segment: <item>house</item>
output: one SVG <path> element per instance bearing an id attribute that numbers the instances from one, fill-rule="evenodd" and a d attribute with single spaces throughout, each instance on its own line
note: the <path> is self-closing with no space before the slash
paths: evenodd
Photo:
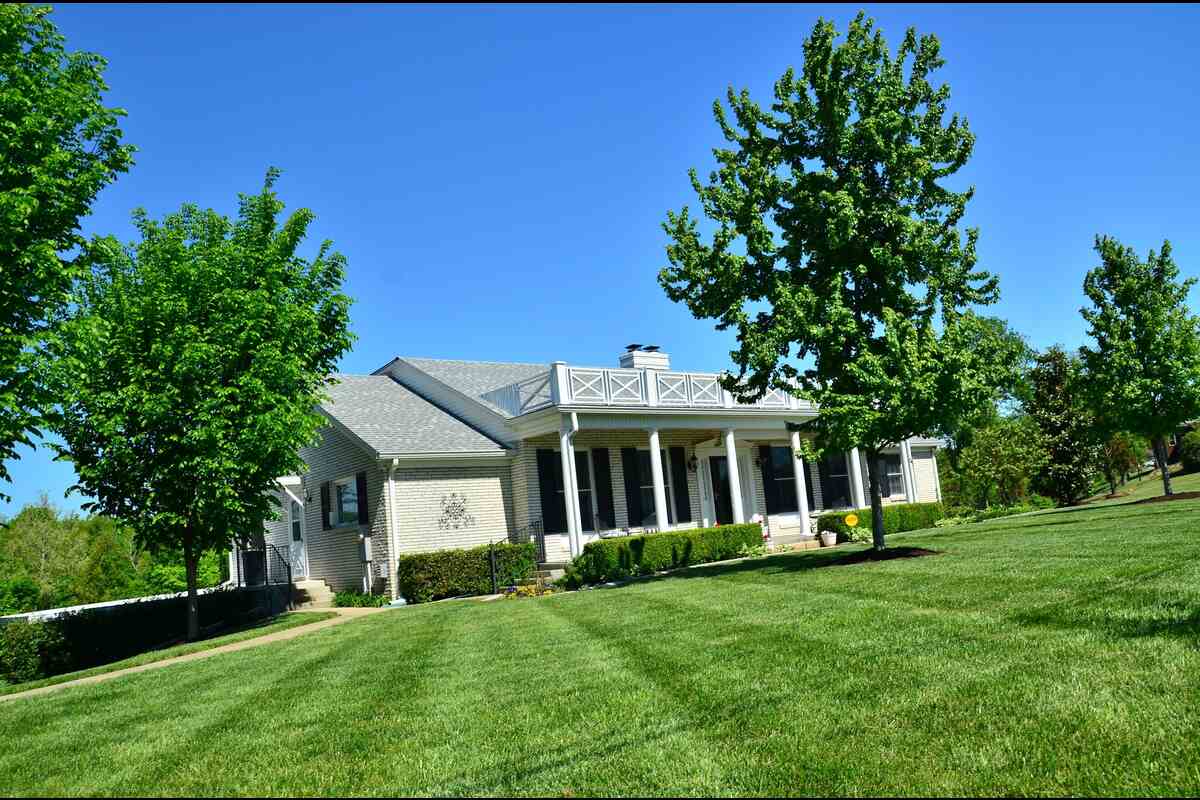
<path id="1" fill-rule="evenodd" d="M 330 419 L 317 444 L 302 453 L 308 473 L 280 481 L 281 518 L 269 524 L 264 538 L 289 560 L 294 577 L 322 580 L 332 589 L 370 589 L 394 594 L 397 554 L 478 545 L 495 541 L 537 541 L 543 563 L 565 563 L 595 538 L 616 533 L 706 526 L 762 519 L 775 542 L 812 539 L 816 512 L 867 505 L 865 460 L 856 450 L 809 463 L 797 457 L 801 435 L 796 426 L 815 415 L 812 405 L 777 390 L 750 404 L 739 404 L 720 387 L 717 374 L 672 371 L 668 354 L 653 346 L 629 345 L 612 368 L 550 363 L 507 363 L 397 357 L 370 375 L 339 375 L 320 410 Z M 940 498 L 933 439 L 912 439 L 884 452 L 885 502 L 932 501 Z"/>

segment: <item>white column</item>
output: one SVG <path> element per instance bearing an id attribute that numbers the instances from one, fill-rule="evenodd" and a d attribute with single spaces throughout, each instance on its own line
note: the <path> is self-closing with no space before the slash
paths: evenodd
<path id="1" fill-rule="evenodd" d="M 734 433 L 733 429 L 725 429 L 724 434 L 724 442 L 726 454 L 730 493 L 732 510 L 735 524 L 741 524 L 746 522 L 742 500 L 742 495 Z"/>
<path id="2" fill-rule="evenodd" d="M 856 508 L 863 508 L 867 505 L 865 497 L 860 454 L 858 448 L 853 448 L 850 452 L 850 456 L 852 499 Z"/>
<path id="3" fill-rule="evenodd" d="M 807 498 L 805 466 L 800 454 L 801 441 L 799 431 L 792 431 L 790 435 L 790 443 L 793 456 L 794 478 L 802 534 L 807 536 L 811 533 L 810 520 L 810 513 Z"/>
<path id="4" fill-rule="evenodd" d="M 911 448 L 907 439 L 900 443 L 900 456 L 902 468 L 902 475 L 905 486 L 905 494 L 906 502 L 911 503 L 916 502 L 915 474 L 912 461 Z"/>
<path id="5" fill-rule="evenodd" d="M 575 485 L 575 455 L 571 433 L 565 429 L 560 432 L 560 449 L 563 477 L 563 490 L 570 551 L 572 557 L 579 555 L 582 550 L 579 521 L 580 517 L 580 511 L 578 507 L 578 495 Z"/>
<path id="6" fill-rule="evenodd" d="M 649 434 L 649 443 L 655 510 L 658 530 L 666 531 L 669 527 L 665 482 L 663 472 L 659 434 L 658 429 L 650 429 Z"/>

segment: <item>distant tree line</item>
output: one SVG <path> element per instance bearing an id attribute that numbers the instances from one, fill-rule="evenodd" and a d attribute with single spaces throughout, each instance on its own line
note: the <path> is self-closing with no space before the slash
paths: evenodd
<path id="1" fill-rule="evenodd" d="M 184 591 L 187 587 L 183 554 L 162 550 L 152 553 L 139 546 L 132 530 L 108 517 L 62 514 L 43 497 L 41 503 L 28 505 L 14 517 L 0 524 L 0 614 L 11 614 L 65 606 Z M 198 578 L 199 587 L 215 586 L 227 577 L 226 554 L 210 550 L 200 558 Z"/>

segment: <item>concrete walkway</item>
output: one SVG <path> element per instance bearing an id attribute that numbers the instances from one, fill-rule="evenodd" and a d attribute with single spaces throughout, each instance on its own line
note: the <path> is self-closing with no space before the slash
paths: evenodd
<path id="1" fill-rule="evenodd" d="M 277 632 L 163 660 L 32 689 L 26 691 L 0 696 L 0 702 L 4 702 L 41 695 L 72 687 L 102 682 L 140 672 L 167 667 L 176 664 L 203 659 L 224 653 L 239 651 L 275 642 L 286 641 L 311 632 L 342 624 L 355 618 L 385 611 L 383 608 L 328 608 L 319 611 L 331 611 L 339 615 L 332 618 L 291 628 Z M 292 613 L 312 613 L 302 611 Z"/>

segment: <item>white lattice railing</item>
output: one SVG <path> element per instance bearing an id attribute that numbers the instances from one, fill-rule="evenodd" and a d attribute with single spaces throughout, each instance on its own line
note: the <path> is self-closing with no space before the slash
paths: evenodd
<path id="1" fill-rule="evenodd" d="M 552 367 L 549 393 L 553 403 L 565 405 L 636 406 L 679 408 L 725 408 L 777 410 L 806 410 L 812 407 L 783 390 L 772 389 L 754 403 L 739 403 L 721 387 L 719 374 L 663 371 L 648 369 L 619 369 L 572 367 L 559 363 Z"/>

